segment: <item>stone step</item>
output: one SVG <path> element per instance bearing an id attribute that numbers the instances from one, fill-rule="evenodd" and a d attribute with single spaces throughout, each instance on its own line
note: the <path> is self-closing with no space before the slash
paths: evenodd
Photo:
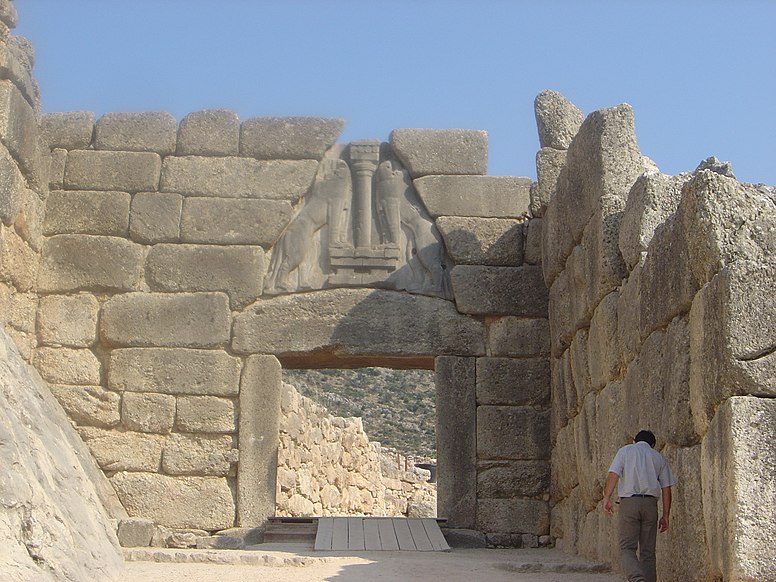
<path id="1" fill-rule="evenodd" d="M 264 543 L 314 543 L 315 537 L 317 530 L 317 518 L 282 518 L 274 517 L 269 519 L 269 523 L 266 528 L 264 534 Z"/>

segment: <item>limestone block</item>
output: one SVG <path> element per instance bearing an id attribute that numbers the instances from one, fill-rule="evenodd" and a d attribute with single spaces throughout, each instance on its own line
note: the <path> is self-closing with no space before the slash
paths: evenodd
<path id="1" fill-rule="evenodd" d="M 662 451 L 678 480 L 678 485 L 672 488 L 672 503 L 669 529 L 662 535 L 658 536 L 657 545 L 657 553 L 660 557 L 657 566 L 657 577 L 662 580 L 684 580 L 696 582 L 702 582 L 710 579 L 708 568 L 709 560 L 703 515 L 699 508 L 703 508 L 701 446 L 674 449 L 667 447 Z"/>
<path id="2" fill-rule="evenodd" d="M 517 496 L 536 497 L 548 493 L 550 484 L 550 463 L 546 461 L 488 461 L 480 463 L 478 468 L 477 483 L 478 497 L 483 498 L 513 498 Z"/>
<path id="3" fill-rule="evenodd" d="M 516 406 L 477 406 L 477 450 L 479 459 L 541 460 L 550 458 L 549 412 L 540 408 Z"/>
<path id="4" fill-rule="evenodd" d="M 529 317 L 546 317 L 548 308 L 548 292 L 544 284 L 540 268 L 532 266 L 518 267 L 499 267 L 464 265 L 458 265 L 452 270 L 451 281 L 458 311 L 470 315 L 511 315 Z"/>
<path id="5" fill-rule="evenodd" d="M 241 412 L 239 420 L 240 456 L 238 467 L 237 516 L 237 525 L 244 527 L 255 527 L 263 524 L 267 518 L 275 514 L 281 389 L 282 379 L 280 362 L 273 356 L 255 354 L 247 359 L 241 381 L 239 407 Z"/>
<path id="6" fill-rule="evenodd" d="M 154 348 L 129 348 L 112 350 L 110 357 L 107 378 L 109 388 L 116 391 L 151 392 L 178 395 L 184 394 L 222 396 L 234 396 L 238 395 L 241 364 L 239 359 L 217 350 Z"/>
<path id="7" fill-rule="evenodd" d="M 320 160 L 324 154 L 338 139 L 345 125 L 345 119 L 309 117 L 256 117 L 244 121 L 240 128 L 240 155 L 261 159 L 277 159 L 294 160 L 311 159 Z"/>
<path id="8" fill-rule="evenodd" d="M 115 190 L 131 192 L 158 191 L 161 168 L 161 159 L 159 154 L 151 152 L 137 152 L 73 150 L 68 153 L 64 180 L 66 189 L 87 190 Z"/>
<path id="9" fill-rule="evenodd" d="M 731 395 L 751 394 L 756 396 L 773 397 L 776 393 L 776 356 L 773 349 L 775 321 L 773 298 L 776 293 L 776 266 L 752 261 L 737 261 L 724 269 L 702 288 L 693 301 L 689 319 L 690 331 L 690 403 L 696 429 L 699 434 L 704 434 L 717 407 Z"/>
<path id="10" fill-rule="evenodd" d="M 50 193 L 46 203 L 46 215 L 44 225 L 44 233 L 48 235 L 65 234 L 85 234 L 126 237 L 129 225 L 130 194 L 122 192 L 79 191 L 69 191 L 57 190 Z"/>
<path id="11" fill-rule="evenodd" d="M 413 180 L 413 184 L 431 217 L 448 216 L 493 218 L 527 218 L 530 198 L 529 192 L 531 183 L 530 178 L 518 177 L 429 175 Z"/>
<path id="12" fill-rule="evenodd" d="M 37 309 L 38 301 L 37 295 L 33 293 L 12 293 L 9 288 L 3 288 L 0 291 L 0 309 L 3 309 L 3 315 L 6 319 L 7 324 L 19 331 L 29 334 L 35 334 L 35 318 Z"/>
<path id="13" fill-rule="evenodd" d="M 95 125 L 95 150 L 105 150 L 146 152 L 155 152 L 163 156 L 173 154 L 176 148 L 177 123 L 174 117 L 168 113 L 160 112 L 141 112 L 139 113 L 108 113 L 99 118 Z"/>
<path id="14" fill-rule="evenodd" d="M 523 318 L 512 316 L 504 316 L 488 322 L 488 353 L 492 356 L 517 357 L 545 356 L 549 354 L 549 323 L 548 319 Z"/>
<path id="15" fill-rule="evenodd" d="M 576 448 L 574 440 L 574 424 L 568 424 L 558 431 L 551 457 L 551 496 L 553 500 L 557 501 L 567 498 L 573 489 L 579 485 L 579 476 L 577 468 Z"/>
<path id="16" fill-rule="evenodd" d="M 154 521 L 140 518 L 127 518 L 119 521 L 117 532 L 119 543 L 122 547 L 146 547 L 150 546 L 155 529 Z"/>
<path id="17" fill-rule="evenodd" d="M 591 322 L 587 341 L 589 353 L 588 361 L 589 367 L 589 375 L 592 389 L 598 391 L 610 381 L 616 379 L 622 375 L 624 369 L 617 339 L 617 308 L 619 297 L 619 293 L 615 291 L 607 295 L 600 303 L 596 309 Z"/>
<path id="18" fill-rule="evenodd" d="M 237 419 L 237 412 L 234 400 L 212 396 L 181 396 L 177 398 L 176 429 L 182 432 L 198 433 L 202 432 L 209 433 L 236 433 Z"/>
<path id="19" fill-rule="evenodd" d="M 565 352 L 559 358 L 551 357 L 550 362 L 551 380 L 550 384 L 551 400 L 552 405 L 550 409 L 550 433 L 553 443 L 561 428 L 567 425 L 569 417 L 567 410 L 568 405 L 566 397 L 567 393 L 564 356 Z"/>
<path id="20" fill-rule="evenodd" d="M 0 145 L 0 222 L 8 226 L 12 225 L 21 209 L 22 200 L 21 193 L 25 187 L 25 182 L 16 162 L 6 148 Z"/>
<path id="21" fill-rule="evenodd" d="M 43 141 L 52 149 L 57 148 L 68 150 L 89 148 L 92 142 L 95 122 L 95 116 L 93 112 L 77 111 L 75 112 L 66 112 L 48 113 L 42 116 L 41 120 L 40 129 Z"/>
<path id="22" fill-rule="evenodd" d="M 72 421 L 82 426 L 94 426 L 104 428 L 115 427 L 120 421 L 120 403 L 121 397 L 117 393 L 106 390 L 99 386 L 73 386 L 57 384 L 50 384 L 51 391 Z"/>
<path id="23" fill-rule="evenodd" d="M 36 108 L 39 106 L 39 88 L 34 82 L 31 75 L 34 58 L 34 50 L 28 40 L 22 37 L 0 35 L 5 42 L 0 47 L 0 73 L 4 79 L 9 79 L 19 90 L 25 99 Z"/>
<path id="24" fill-rule="evenodd" d="M 236 310 L 256 300 L 261 295 L 264 271 L 264 252 L 261 247 L 247 246 L 219 246 L 164 244 L 157 244 L 150 250 L 146 262 L 146 281 L 152 291 L 171 292 L 220 291 L 229 294 L 231 307 Z"/>
<path id="25" fill-rule="evenodd" d="M 180 235 L 180 227 L 183 199 L 181 195 L 172 193 L 140 192 L 132 197 L 130 216 L 129 229 L 131 239 L 137 242 L 145 244 L 154 244 L 162 242 L 174 242 L 178 240 Z"/>
<path id="26" fill-rule="evenodd" d="M 567 160 L 567 153 L 563 150 L 544 147 L 536 153 L 536 163 L 537 181 L 535 187 L 531 191 L 530 213 L 534 217 L 542 217 L 555 194 L 560 173 Z"/>
<path id="27" fill-rule="evenodd" d="M 63 149 L 54 149 L 51 151 L 49 175 L 49 190 L 60 190 L 64 188 L 64 176 L 67 157 L 67 150 Z"/>
<path id="28" fill-rule="evenodd" d="M 776 449 L 772 446 L 776 438 L 776 402 L 773 398 L 731 397 L 720 406 L 701 445 L 701 476 L 706 539 L 713 576 L 734 580 L 768 580 L 776 570 L 776 556 L 772 550 L 773 540 L 776 535 L 776 498 L 774 494 L 773 477 L 776 466 Z"/>
<path id="29" fill-rule="evenodd" d="M 607 196 L 619 198 L 624 202 L 633 182 L 646 168 L 636 141 L 632 108 L 626 104 L 594 112 L 587 117 L 569 148 L 567 162 L 558 179 L 556 193 L 544 216 L 543 231 L 543 266 L 545 279 L 549 285 L 558 276 L 575 244 L 581 240 L 583 231 L 589 220 L 599 207 L 600 200 Z"/>
<path id="30" fill-rule="evenodd" d="M 434 174 L 448 174 L 459 175 L 466 174 L 483 175 L 487 172 L 488 136 L 486 131 L 457 129 L 394 129 L 390 136 L 390 144 L 395 154 L 409 171 L 412 178 Z"/>
<path id="31" fill-rule="evenodd" d="M 42 229 L 45 212 L 45 203 L 35 191 L 24 188 L 21 193 L 21 207 L 14 226 L 16 231 L 19 235 L 34 251 L 39 252 L 43 249 L 44 239 Z"/>
<path id="32" fill-rule="evenodd" d="M 642 268 L 641 264 L 637 264 L 633 269 L 628 278 L 624 280 L 620 290 L 617 308 L 617 339 L 622 355 L 622 362 L 626 365 L 636 357 L 641 344 L 641 325 L 640 321 L 641 309 L 640 280 Z"/>
<path id="33" fill-rule="evenodd" d="M 4 1 L 0 6 L 0 19 L 7 27 L 11 28 L 15 28 L 18 22 L 18 14 L 15 7 L 13 3 L 8 1 Z"/>
<path id="34" fill-rule="evenodd" d="M 641 425 L 638 420 L 639 414 L 637 408 L 641 404 L 627 399 L 625 380 L 610 383 L 596 395 L 595 404 L 595 416 L 598 434 L 595 458 L 596 465 L 594 469 L 600 485 L 603 488 L 612 461 L 619 448 L 631 443 L 637 431 L 651 425 Z M 666 437 L 661 431 L 658 438 L 663 442 Z M 659 431 L 656 426 L 654 430 Z"/>
<path id="35" fill-rule="evenodd" d="M 437 392 L 436 407 L 437 422 L 436 427 L 438 443 L 437 457 L 438 469 L 437 501 L 439 514 L 447 516 L 452 528 L 474 528 L 476 524 L 477 477 L 476 422 L 476 359 L 441 356 L 435 359 L 435 379 Z"/>
<path id="36" fill-rule="evenodd" d="M 204 475 L 225 476 L 229 474 L 231 463 L 236 460 L 232 437 L 228 435 L 193 435 L 176 433 L 170 436 L 164 446 L 162 458 L 162 468 L 165 473 L 172 475 Z"/>
<path id="37" fill-rule="evenodd" d="M 477 405 L 488 404 L 513 405 L 520 406 L 545 406 L 549 404 L 550 390 L 550 376 L 549 363 L 546 358 L 515 359 L 510 358 L 477 358 Z"/>
<path id="38" fill-rule="evenodd" d="M 227 295 L 220 293 L 184 293 L 174 294 L 152 293 L 132 293 L 113 297 L 103 305 L 101 324 L 101 337 L 108 345 L 131 347 L 173 347 L 214 348 L 224 346 L 230 339 L 231 316 Z"/>
<path id="39" fill-rule="evenodd" d="M 152 393 L 137 393 L 130 392 L 123 394 L 121 407 L 122 423 L 127 429 L 139 432 L 167 434 L 171 432 L 175 417 L 175 398 L 169 395 Z"/>
<path id="40" fill-rule="evenodd" d="M 144 433 L 111 431 L 90 427 L 80 427 L 78 431 L 100 466 L 105 471 L 148 471 L 155 472 L 159 470 L 164 439 L 161 435 L 156 435 Z M 132 516 L 128 507 L 124 505 Z"/>
<path id="41" fill-rule="evenodd" d="M 43 150 L 39 143 L 39 135 L 37 119 L 34 110 L 14 84 L 8 80 L 2 80 L 0 84 L 0 138 L 12 155 L 18 162 L 23 173 L 31 183 L 42 184 L 42 176 L 48 172 L 48 168 L 43 168 Z"/>
<path id="42" fill-rule="evenodd" d="M 542 233 L 542 218 L 531 218 L 525 224 L 524 260 L 528 265 L 540 265 L 542 257 L 541 255 Z"/>
<path id="43" fill-rule="evenodd" d="M 141 278 L 144 252 L 141 246 L 122 238 L 115 237 L 84 235 L 56 235 L 47 239 L 44 245 L 42 263 L 38 278 L 38 289 L 44 292 L 64 292 L 84 290 L 99 291 L 131 291 L 139 288 Z"/>
<path id="44" fill-rule="evenodd" d="M 236 112 L 226 109 L 209 109 L 190 113 L 181 120 L 178 129 L 176 154 L 180 156 L 192 155 L 201 156 L 234 156 L 238 154 L 239 148 L 240 120 Z"/>
<path id="45" fill-rule="evenodd" d="M 597 429 L 596 406 L 596 394 L 590 392 L 581 404 L 579 413 L 573 422 L 574 434 L 574 444 L 576 448 L 577 470 L 579 481 L 579 490 L 581 502 L 587 511 L 593 511 L 603 494 L 599 472 L 598 435 Z"/>
<path id="46" fill-rule="evenodd" d="M 45 345 L 58 345 L 70 347 L 90 347 L 97 341 L 97 316 L 99 309 L 99 304 L 94 296 L 85 294 L 71 296 L 57 295 L 44 296 L 40 298 L 37 316 L 37 331 L 40 342 Z"/>
<path id="47" fill-rule="evenodd" d="M 32 291 L 35 286 L 35 281 L 40 271 L 38 266 L 39 258 L 33 249 L 11 228 L 0 225 L 0 279 L 10 282 L 18 291 L 25 292 Z"/>
<path id="48" fill-rule="evenodd" d="M 259 245 L 268 248 L 275 244 L 293 216 L 293 210 L 289 202 L 284 200 L 239 200 L 197 197 L 184 199 L 180 230 L 182 242 L 206 244 L 236 244 Z"/>
<path id="49" fill-rule="evenodd" d="M 485 326 L 475 319 L 460 315 L 450 302 L 435 298 L 389 291 L 364 289 L 334 289 L 290 296 L 282 296 L 260 301 L 235 316 L 233 348 L 237 353 L 273 353 L 287 362 L 297 357 L 308 363 L 312 352 L 323 358 L 334 355 L 343 361 L 353 355 L 369 355 L 373 366 L 379 361 L 388 362 L 399 356 L 406 362 L 416 359 L 421 367 L 430 368 L 430 358 L 439 355 L 484 355 Z"/>
<path id="50" fill-rule="evenodd" d="M 144 517 L 164 526 L 175 528 L 192 528 L 210 531 L 225 529 L 233 526 L 235 518 L 235 505 L 233 493 L 228 479 L 220 477 L 172 477 L 151 473 L 119 472 L 110 479 L 128 513 L 135 517 Z"/>
<path id="51" fill-rule="evenodd" d="M 564 357 L 568 354 L 568 364 L 571 376 L 570 380 L 573 384 L 574 390 L 573 400 L 574 404 L 574 409 L 569 411 L 570 416 L 576 414 L 576 408 L 579 403 L 583 402 L 586 395 L 593 390 L 594 386 L 592 382 L 590 370 L 591 366 L 589 347 L 589 330 L 579 329 L 575 335 L 568 350 L 564 353 Z M 615 349 L 615 346 L 604 345 L 604 349 Z M 571 395 L 568 400 L 572 400 Z"/>
<path id="52" fill-rule="evenodd" d="M 162 168 L 161 191 L 174 192 L 188 196 L 200 196 L 230 198 L 246 198 L 284 200 L 294 203 L 309 189 L 317 172 L 318 164 L 315 160 L 303 160 L 295 161 L 273 160 L 268 161 L 234 157 L 213 158 L 193 156 L 177 157 L 166 157 Z"/>
<path id="53" fill-rule="evenodd" d="M 581 111 L 557 91 L 545 90 L 538 94 L 534 102 L 534 109 L 541 148 L 553 148 L 563 150 L 568 148 L 572 140 L 579 130 L 584 118 Z"/>
<path id="54" fill-rule="evenodd" d="M 689 179 L 688 173 L 673 177 L 657 172 L 648 172 L 640 175 L 629 192 L 621 224 L 619 238 L 619 248 L 629 269 L 633 269 L 640 260 L 642 252 L 646 252 L 656 228 L 665 221 L 668 216 L 675 212 L 680 201 L 682 185 Z"/>
<path id="55" fill-rule="evenodd" d="M 549 531 L 549 507 L 547 502 L 534 500 L 514 499 L 477 499 L 477 528 L 481 531 L 507 533 L 513 532 L 518 533 L 529 533 L 535 535 L 546 535 Z"/>
<path id="56" fill-rule="evenodd" d="M 507 266 L 520 266 L 523 262 L 523 221 L 511 219 L 485 218 L 473 218 L 442 216 L 437 219 L 436 224 L 443 237 L 446 248 L 455 264 L 465 264 Z"/>
<path id="57" fill-rule="evenodd" d="M 44 379 L 52 383 L 76 385 L 99 385 L 101 368 L 100 362 L 91 350 L 81 349 L 43 347 L 36 350 L 35 364 Z"/>

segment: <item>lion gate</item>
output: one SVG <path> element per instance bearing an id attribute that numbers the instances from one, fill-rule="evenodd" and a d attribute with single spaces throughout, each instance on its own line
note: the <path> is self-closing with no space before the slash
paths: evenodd
<path id="1" fill-rule="evenodd" d="M 438 424 L 439 512 L 453 527 L 478 529 L 502 544 L 534 543 L 549 532 L 549 345 L 547 291 L 541 275 L 538 220 L 529 220 L 531 179 L 486 176 L 487 138 L 485 132 L 464 130 L 395 130 L 389 144 L 371 140 L 336 145 L 342 120 L 306 118 L 256 118 L 240 122 L 232 111 L 212 110 L 190 114 L 178 124 L 167 114 L 108 114 L 97 120 L 85 113 L 46 115 L 41 126 L 55 159 L 39 283 L 42 342 L 34 359 L 69 413 L 129 512 L 169 527 L 218 530 L 237 525 L 260 526 L 274 510 L 281 367 L 379 366 L 436 369 Z"/>

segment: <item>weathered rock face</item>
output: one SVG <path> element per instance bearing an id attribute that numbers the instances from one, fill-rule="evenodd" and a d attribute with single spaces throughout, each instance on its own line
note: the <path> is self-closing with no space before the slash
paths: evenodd
<path id="1" fill-rule="evenodd" d="M 552 412 L 552 533 L 562 548 L 588 557 L 618 562 L 612 520 L 601 513 L 602 489 L 614 452 L 643 427 L 654 431 L 677 476 L 671 530 L 659 540 L 658 561 L 659 578 L 669 580 L 766 580 L 774 577 L 774 552 L 764 547 L 771 542 L 776 511 L 773 478 L 761 476 L 774 470 L 773 447 L 763 444 L 773 439 L 774 351 L 774 241 L 776 206 L 768 188 L 737 183 L 728 169 L 716 163 L 704 164 L 693 175 L 667 176 L 651 169 L 638 152 L 630 108 L 622 106 L 590 114 L 573 139 L 542 222 L 543 273 L 549 285 Z M 538 124 L 543 147 L 547 132 Z"/>
<path id="2" fill-rule="evenodd" d="M 96 479 L 104 480 L 60 407 L 36 372 L 22 359 L 9 336 L 0 328 L 0 442 L 0 461 L 5 469 L 0 477 L 0 534 L 3 540 L 5 557 L 0 568 L 0 577 L 9 581 L 40 580 L 116 580 L 122 567 L 122 559 L 114 531 L 94 483 Z"/>

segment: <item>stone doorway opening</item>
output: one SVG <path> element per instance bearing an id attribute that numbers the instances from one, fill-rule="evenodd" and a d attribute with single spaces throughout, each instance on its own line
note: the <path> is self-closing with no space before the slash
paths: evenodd
<path id="1" fill-rule="evenodd" d="M 436 517 L 436 475 L 435 402 L 436 398 L 435 379 L 433 370 L 361 367 L 353 368 L 283 369 L 276 500 L 276 515 L 285 517 L 326 516 Z"/>

